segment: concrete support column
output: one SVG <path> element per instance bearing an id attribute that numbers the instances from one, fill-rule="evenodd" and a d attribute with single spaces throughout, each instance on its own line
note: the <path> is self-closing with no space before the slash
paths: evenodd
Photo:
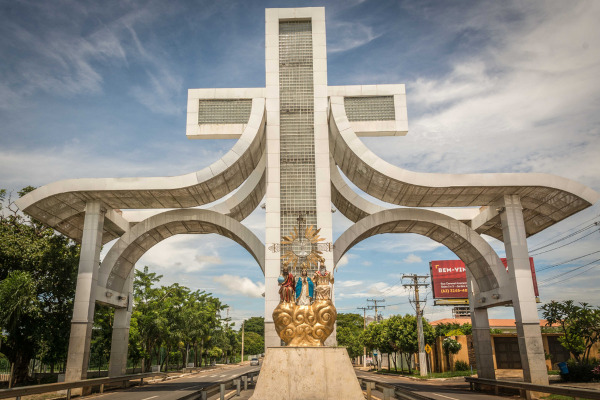
<path id="1" fill-rule="evenodd" d="M 135 273 L 135 268 L 133 268 L 124 287 L 128 288 L 128 303 L 127 308 L 119 308 L 115 310 L 114 316 L 109 367 L 108 373 L 110 377 L 125 375 L 126 373 L 128 349 L 128 340 L 133 304 L 133 284 Z"/>
<path id="2" fill-rule="evenodd" d="M 489 320 L 488 317 L 488 310 L 480 308 L 471 308 L 472 330 L 472 336 L 477 366 L 477 374 L 479 378 L 495 379 L 495 370 L 493 353 L 491 341 Z"/>
<path id="3" fill-rule="evenodd" d="M 493 353 L 490 332 L 488 313 L 487 309 L 483 308 L 475 308 L 475 301 L 473 297 L 473 288 L 476 284 L 467 268 L 467 282 L 472 325 L 472 337 L 477 367 L 477 374 L 479 378 L 495 379 L 495 370 Z"/>
<path id="4" fill-rule="evenodd" d="M 68 352 L 65 382 L 86 379 L 89 360 L 90 345 L 95 306 L 95 300 L 100 251 L 102 243 L 103 226 L 106 209 L 99 201 L 90 201 L 86 205 L 78 273 Z"/>
<path id="5" fill-rule="evenodd" d="M 505 195 L 501 205 L 504 209 L 500 213 L 508 266 L 509 280 L 509 287 L 512 291 L 512 300 L 514 309 L 521 360 L 525 382 L 548 385 L 548 379 L 544 351 L 531 273 L 524 220 L 519 196 L 513 195 Z"/>

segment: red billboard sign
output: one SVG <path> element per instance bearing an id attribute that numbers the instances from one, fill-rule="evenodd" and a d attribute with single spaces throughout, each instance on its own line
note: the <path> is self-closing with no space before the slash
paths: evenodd
<path id="1" fill-rule="evenodd" d="M 467 299 L 468 297 L 465 264 L 460 260 L 440 260 L 430 262 L 430 268 L 433 291 L 433 297 L 436 299 Z M 533 258 L 529 257 L 535 296 L 539 298 L 539 293 L 537 283 Z M 507 262 L 506 258 L 501 259 L 508 272 Z"/>

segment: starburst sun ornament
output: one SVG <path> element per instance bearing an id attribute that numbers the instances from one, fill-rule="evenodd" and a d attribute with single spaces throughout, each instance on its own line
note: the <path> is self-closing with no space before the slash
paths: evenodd
<path id="1" fill-rule="evenodd" d="M 296 268 L 301 259 L 305 259 L 308 268 L 314 267 L 317 268 L 320 260 L 325 260 L 322 256 L 322 251 L 318 250 L 317 244 L 326 239 L 319 237 L 320 228 L 315 230 L 313 225 L 305 229 L 302 236 L 300 236 L 299 228 L 295 226 L 293 231 L 288 236 L 284 236 L 281 242 L 282 245 L 290 245 L 290 248 L 281 257 L 285 265 L 289 265 L 293 268 Z"/>

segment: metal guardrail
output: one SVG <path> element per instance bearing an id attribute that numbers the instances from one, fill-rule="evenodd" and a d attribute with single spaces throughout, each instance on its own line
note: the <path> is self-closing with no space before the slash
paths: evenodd
<path id="1" fill-rule="evenodd" d="M 257 370 L 238 374 L 228 379 L 200 389 L 177 400 L 195 400 L 197 399 L 206 400 L 210 397 L 218 393 L 220 400 L 225 400 L 225 393 L 227 386 L 235 386 L 236 390 L 236 395 L 239 396 L 241 391 L 248 389 L 248 379 L 250 383 L 254 383 L 254 377 L 258 375 L 261 371 Z M 243 383 L 243 390 L 242 388 L 242 382 Z"/>
<path id="2" fill-rule="evenodd" d="M 74 389 L 99 386 L 101 394 L 104 390 L 104 386 L 108 384 L 121 383 L 126 386 L 131 380 L 140 380 L 140 385 L 143 385 L 144 379 L 159 376 L 167 377 L 167 374 L 163 372 L 159 373 L 149 373 L 126 375 L 115 377 L 110 377 L 98 378 L 69 382 L 63 382 L 29 386 L 0 390 L 0 399 L 15 398 L 18 400 L 23 396 L 61 391 L 66 390 L 66 394 L 67 400 L 71 399 L 71 390 Z"/>
<path id="3" fill-rule="evenodd" d="M 598 390 L 585 389 L 572 387 L 560 386 L 540 385 L 524 382 L 506 381 L 480 378 L 466 377 L 465 381 L 469 383 L 471 390 L 479 390 L 481 386 L 488 386 L 493 387 L 496 394 L 498 394 L 498 388 L 507 388 L 518 389 L 520 392 L 522 397 L 526 397 L 528 392 L 535 392 L 553 394 L 568 396 L 578 399 L 582 398 L 596 400 L 600 400 L 600 391 Z"/>
<path id="4" fill-rule="evenodd" d="M 370 378 L 358 377 L 359 384 L 363 387 L 363 383 L 366 388 L 366 399 L 371 400 L 373 396 L 372 395 L 372 390 L 378 390 L 383 393 L 383 400 L 399 399 L 404 400 L 430 400 L 430 398 L 402 389 L 398 388 L 392 384 L 382 382 L 374 378 Z"/>

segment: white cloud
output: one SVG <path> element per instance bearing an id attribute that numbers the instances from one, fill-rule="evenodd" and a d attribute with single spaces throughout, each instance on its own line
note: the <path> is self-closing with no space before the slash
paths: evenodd
<path id="1" fill-rule="evenodd" d="M 351 285 L 336 285 L 337 289 L 335 294 L 336 298 L 364 298 L 376 296 L 395 297 L 404 297 L 408 295 L 408 291 L 399 283 L 395 284 L 391 284 L 387 282 L 377 282 L 366 285 L 367 284 L 360 282 L 363 284 L 363 288 L 357 287 L 361 284 Z"/>
<path id="2" fill-rule="evenodd" d="M 343 255 L 339 260 L 336 266 L 338 268 L 342 267 L 348 264 L 349 260 L 348 255 Z"/>
<path id="3" fill-rule="evenodd" d="M 226 239 L 213 235 L 177 235 L 167 239 L 148 250 L 138 261 L 137 265 L 146 265 L 150 266 L 159 273 L 165 272 L 171 274 L 200 272 L 205 270 L 210 266 L 219 265 L 223 263 L 219 251 L 222 251 L 221 247 L 227 247 L 229 244 Z M 201 247 L 198 243 L 202 243 Z"/>
<path id="4" fill-rule="evenodd" d="M 595 17 L 600 10 L 598 2 L 578 2 L 576 6 L 559 2 L 536 2 L 526 7 L 515 7 L 514 11 L 520 14 L 518 24 L 503 18 L 490 25 L 488 12 L 506 12 L 505 4 L 490 11 L 487 3 L 475 8 L 449 28 L 448 36 L 456 35 L 467 29 L 476 29 L 490 38 L 484 45 L 458 57 L 447 57 L 450 72 L 440 76 L 423 74 L 407 84 L 410 133 L 404 138 L 365 138 L 365 143 L 374 151 L 390 162 L 417 171 L 453 173 L 482 172 L 542 172 L 556 174 L 580 181 L 596 188 L 600 187 L 600 163 L 597 156 L 600 152 L 600 144 L 596 128 L 600 123 L 597 105 L 600 100 L 600 84 L 596 78 L 600 73 L 600 53 L 592 50 L 599 45 L 600 30 Z"/>
<path id="5" fill-rule="evenodd" d="M 422 258 L 412 253 L 402 260 L 403 263 L 418 263 L 422 262 Z"/>
<path id="6" fill-rule="evenodd" d="M 237 294 L 256 298 L 260 298 L 265 291 L 265 287 L 263 282 L 254 282 L 248 278 L 226 274 L 221 276 L 213 277 L 213 280 L 221 285 L 225 291 L 231 294 Z"/>
<path id="7" fill-rule="evenodd" d="M 353 22 L 331 21 L 329 29 L 331 30 L 333 38 L 328 47 L 328 53 L 335 53 L 348 51 L 367 44 L 381 35 L 382 34 L 375 34 L 372 27 L 363 24 L 359 22 Z"/>
<path id="8" fill-rule="evenodd" d="M 346 288 L 358 286 L 363 284 L 363 281 L 354 280 L 350 280 L 340 281 L 339 279 L 335 281 L 335 286 L 339 288 Z"/>

